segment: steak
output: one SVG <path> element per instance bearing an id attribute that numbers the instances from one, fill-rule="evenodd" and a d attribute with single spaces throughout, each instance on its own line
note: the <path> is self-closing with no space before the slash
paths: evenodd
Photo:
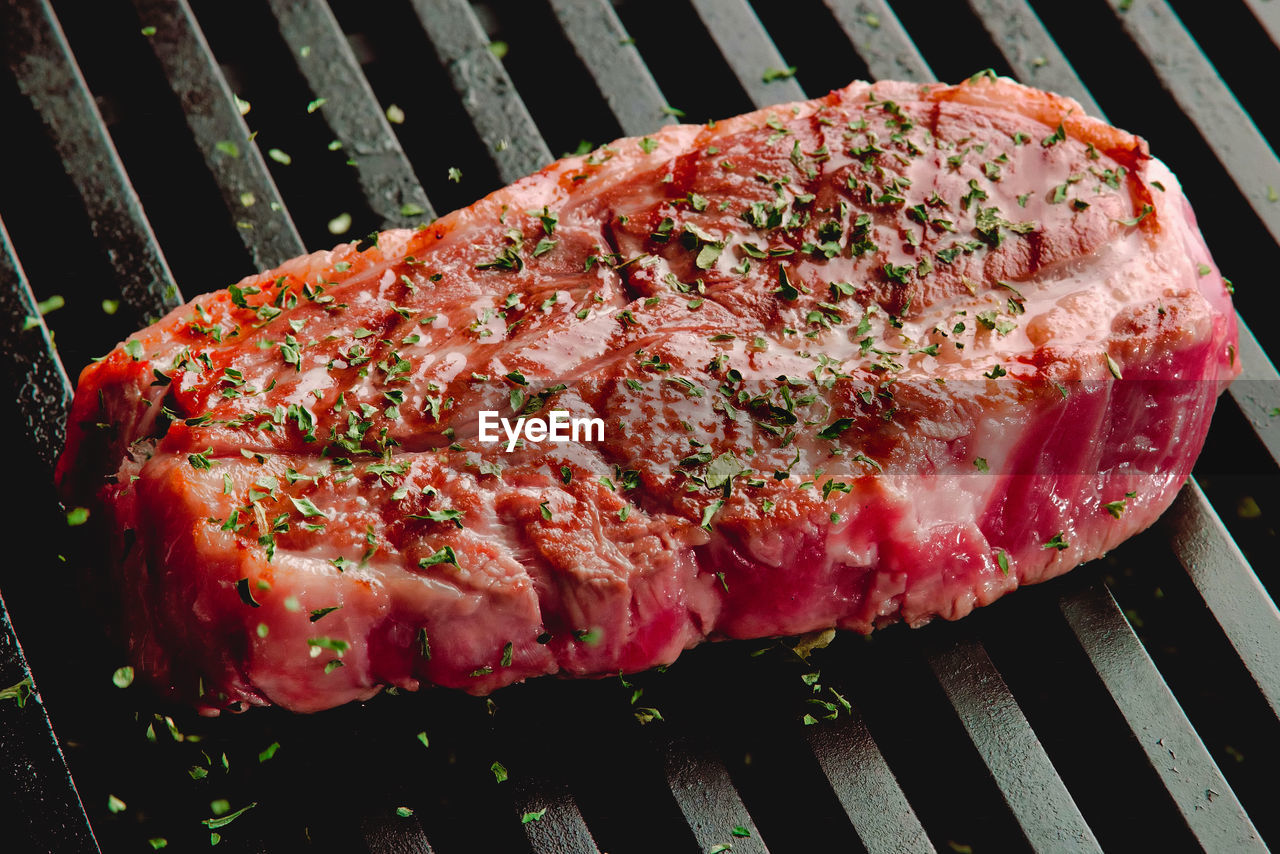
<path id="1" fill-rule="evenodd" d="M 132 337 L 82 372 L 56 477 L 65 502 L 88 506 L 104 535 L 131 661 L 161 692 L 210 712 L 270 704 L 310 712 L 426 683 L 482 694 L 535 675 L 611 675 L 663 665 L 703 639 L 750 638 L 958 618 L 1016 588 L 1061 574 L 1150 525 L 1171 502 L 1203 445 L 1217 395 L 1238 372 L 1229 288 L 1213 264 L 1177 182 L 1140 139 L 1087 116 L 1075 101 L 983 75 L 956 86 L 858 82 L 824 97 L 698 126 L 672 126 L 565 159 L 417 230 L 396 230 L 306 256 L 193 300 Z"/>

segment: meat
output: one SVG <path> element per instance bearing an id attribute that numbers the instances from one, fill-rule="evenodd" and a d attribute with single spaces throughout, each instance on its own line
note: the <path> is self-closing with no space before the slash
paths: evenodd
<path id="1" fill-rule="evenodd" d="M 211 712 L 272 703 L 308 712 L 427 682 L 480 694 L 531 676 L 619 674 L 667 663 L 704 638 L 745 638 L 957 618 L 1019 586 L 1056 576 L 1150 525 L 1174 497 L 1202 446 L 1218 392 L 1238 373 L 1231 301 L 1175 179 L 1138 138 L 1086 116 L 1075 101 L 985 76 L 957 86 L 859 82 L 825 97 L 700 126 L 675 126 L 560 161 L 418 231 L 386 231 L 373 243 L 311 254 L 187 303 L 82 372 L 56 477 L 65 500 L 90 506 L 107 539 L 112 582 L 134 665 L 165 693 Z M 543 439 L 536 422 L 561 423 L 582 427 L 575 442 Z M 489 425 L 523 416 L 519 443 Z"/>

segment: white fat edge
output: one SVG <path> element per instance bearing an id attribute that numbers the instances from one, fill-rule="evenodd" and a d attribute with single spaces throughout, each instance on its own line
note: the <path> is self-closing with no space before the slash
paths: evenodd
<path id="1" fill-rule="evenodd" d="M 477 343 L 486 344 L 495 344 L 506 339 L 508 329 L 498 297 L 494 295 L 484 295 L 470 302 L 467 308 L 473 318 L 468 325 L 477 338 Z M 485 319 L 487 311 L 490 315 Z"/>
<path id="2" fill-rule="evenodd" d="M 442 394 L 447 387 L 468 365 L 469 361 L 465 351 L 461 349 L 454 349 L 428 353 L 423 355 L 416 366 L 409 387 L 413 393 L 406 396 L 406 403 L 416 411 L 422 411 L 426 405 L 427 397 Z"/>
<path id="3" fill-rule="evenodd" d="M 544 315 L 564 314 L 572 312 L 574 304 L 571 292 L 563 289 L 558 289 L 553 292 L 554 302 L 544 308 L 541 304 L 536 309 Z"/>
<path id="4" fill-rule="evenodd" d="M 1176 177 L 1160 159 L 1152 159 L 1148 166 L 1149 183 L 1158 182 L 1165 187 L 1164 193 L 1153 187 L 1153 196 L 1162 228 L 1174 234 L 1183 251 L 1185 263 L 1181 264 L 1181 282 L 1187 290 L 1193 289 L 1202 293 L 1215 313 L 1231 312 L 1230 298 L 1223 293 L 1206 293 L 1206 284 L 1215 288 L 1222 278 L 1197 226 L 1183 214 L 1183 206 L 1186 202 L 1181 185 Z M 1210 264 L 1216 272 L 1212 275 L 1201 276 L 1198 269 L 1200 263 Z M 1172 260 L 1162 255 L 1166 268 L 1173 266 Z"/>
<path id="5" fill-rule="evenodd" d="M 980 517 L 986 510 L 992 492 L 1003 479 L 998 476 L 982 475 L 888 474 L 877 478 L 879 485 L 893 500 L 894 505 L 906 511 L 897 524 L 897 533 L 889 535 L 894 538 L 927 539 L 933 530 L 940 527 L 976 526 Z"/>
<path id="6" fill-rule="evenodd" d="M 840 521 L 832 524 L 825 539 L 825 555 L 829 566 L 840 565 L 862 567 L 875 567 L 879 561 L 879 538 L 864 525 L 860 524 L 857 513 L 836 509 L 841 517 Z M 853 499 L 840 501 L 839 506 L 855 503 Z"/>
<path id="7" fill-rule="evenodd" d="M 308 369 L 296 377 L 293 387 L 285 400 L 286 403 L 301 404 L 304 398 L 311 396 L 313 391 L 327 389 L 334 385 L 334 381 L 324 364 Z"/>
<path id="8" fill-rule="evenodd" d="M 365 564 L 359 565 L 359 553 L 345 557 L 351 562 L 340 574 L 332 562 L 338 556 L 331 545 L 322 544 L 307 550 L 277 549 L 272 562 L 277 571 L 289 573 L 294 587 L 301 587 L 291 595 L 309 592 L 313 581 L 321 583 L 330 601 L 317 598 L 313 592 L 307 597 L 313 601 L 301 604 L 300 613 L 321 601 L 331 604 L 347 605 L 342 594 L 356 585 L 374 594 L 394 590 L 395 600 L 402 605 L 420 603 L 424 612 L 427 605 L 438 607 L 443 597 L 458 602 L 480 599 L 479 595 L 463 591 L 447 579 L 416 571 L 407 565 L 408 557 L 402 554 L 387 559 L 376 554 Z M 358 610 L 345 613 L 338 611 L 326 618 L 339 617 L 349 621 L 353 615 L 363 619 L 370 616 Z M 359 598 L 362 602 L 368 599 L 363 592 Z M 314 634 L 322 634 L 320 625 Z"/>
<path id="9" fill-rule="evenodd" d="M 378 235 L 378 248 L 387 263 L 396 264 L 400 263 L 406 253 L 410 241 L 417 233 L 418 229 L 402 228 L 385 230 Z"/>
<path id="10" fill-rule="evenodd" d="M 432 318 L 430 322 L 424 324 L 419 321 L 427 319 L 423 317 L 417 317 L 411 333 L 419 335 L 419 340 L 411 344 L 401 344 L 397 346 L 401 349 L 414 350 L 428 350 L 437 345 L 436 336 L 431 333 L 436 330 L 445 330 L 450 328 L 450 319 L 446 311 L 438 311 L 434 314 L 426 316 Z M 426 314 L 425 310 L 418 314 Z"/>
<path id="11" fill-rule="evenodd" d="M 611 312 L 592 317 L 554 334 L 541 336 L 537 342 L 518 353 L 521 359 L 532 363 L 554 376 L 563 373 L 588 361 L 602 357 L 609 352 L 609 345 L 616 323 Z"/>
<path id="12" fill-rule="evenodd" d="M 435 364 L 434 379 L 446 384 L 455 379 L 469 363 L 468 356 L 463 350 L 455 349 L 447 351 L 435 353 Z"/>

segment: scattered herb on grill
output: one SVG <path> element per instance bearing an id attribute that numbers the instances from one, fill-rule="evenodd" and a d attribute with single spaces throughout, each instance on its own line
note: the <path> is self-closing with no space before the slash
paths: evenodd
<path id="1" fill-rule="evenodd" d="M 328 231 L 332 234 L 337 235 L 345 234 L 350 228 L 352 224 L 352 216 L 348 213 L 344 212 L 328 221 L 327 226 Z"/>
<path id="2" fill-rule="evenodd" d="M 253 802 L 233 812 L 203 820 L 202 823 L 211 830 L 222 828 L 230 824 L 250 810 L 258 806 L 257 802 Z"/>
<path id="3" fill-rule="evenodd" d="M 7 700 L 11 700 L 15 702 L 19 708 L 23 708 L 34 691 L 34 685 L 31 677 L 27 676 L 16 683 L 0 690 L 0 701 Z"/>

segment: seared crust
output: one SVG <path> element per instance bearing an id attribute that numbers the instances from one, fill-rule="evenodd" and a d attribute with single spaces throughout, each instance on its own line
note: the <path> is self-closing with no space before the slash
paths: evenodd
<path id="1" fill-rule="evenodd" d="M 1201 447 L 1218 390 L 1237 373 L 1232 306 L 1176 183 L 1140 139 L 1087 116 L 1076 102 L 997 78 L 953 86 L 858 82 L 820 99 L 770 108 L 705 126 L 673 126 L 556 163 L 420 230 L 384 232 L 373 246 L 314 253 L 195 300 L 133 336 L 82 374 L 57 475 L 63 495 L 106 518 L 127 637 L 139 668 L 164 690 L 211 710 L 269 703 L 310 711 L 425 681 L 481 693 L 535 674 L 612 674 L 666 663 L 705 637 L 747 637 L 958 617 L 1018 586 L 1058 574 L 1150 524 L 1172 499 Z M 602 418 L 605 440 L 578 444 L 529 443 L 511 453 L 478 439 L 478 412 L 513 409 Z"/>

